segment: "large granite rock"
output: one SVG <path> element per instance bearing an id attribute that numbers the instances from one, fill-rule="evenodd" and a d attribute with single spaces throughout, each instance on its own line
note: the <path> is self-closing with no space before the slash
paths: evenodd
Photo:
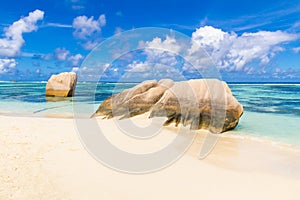
<path id="1" fill-rule="evenodd" d="M 56 75 L 52 75 L 48 81 L 46 87 L 46 96 L 59 97 L 69 97 L 74 96 L 75 89 L 77 81 L 77 74 L 73 72 L 66 72 Z"/>
<path id="2" fill-rule="evenodd" d="M 104 116 L 104 118 L 109 118 L 117 116 L 121 116 L 121 118 L 131 117 L 137 115 L 150 111 L 150 117 L 168 117 L 164 125 L 175 123 L 176 127 L 180 122 L 184 126 L 190 125 L 190 129 L 205 129 L 217 133 L 223 132 L 232 129 L 236 127 L 243 112 L 243 107 L 235 98 L 232 94 L 230 89 L 226 83 L 215 79 L 201 79 L 178 82 L 174 82 L 168 79 L 165 79 L 158 82 L 154 80 L 142 82 L 142 83 L 130 89 L 125 90 L 118 94 L 112 96 L 103 101 L 96 112 L 93 116 Z"/>

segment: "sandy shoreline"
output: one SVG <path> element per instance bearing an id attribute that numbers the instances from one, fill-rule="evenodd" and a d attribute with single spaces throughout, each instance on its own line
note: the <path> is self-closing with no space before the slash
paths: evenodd
<path id="1" fill-rule="evenodd" d="M 203 134 L 199 134 L 191 147 L 182 158 L 169 167 L 157 172 L 143 175 L 134 175 L 117 172 L 104 166 L 91 157 L 83 147 L 77 134 L 73 119 L 40 118 L 24 117 L 0 116 L 0 199 L 202 199 L 300 199 L 300 149 L 286 148 L 272 143 L 255 141 L 247 138 L 243 138 L 222 136 L 211 154 L 204 160 L 198 160 L 199 145 L 203 139 Z M 123 147 L 132 151 L 141 147 L 140 145 L 133 145 L 124 138 L 119 139 L 112 120 L 101 120 L 102 126 L 112 130 L 112 134 L 109 137 Z M 174 137 L 170 132 L 170 128 L 166 128 L 162 133 L 166 134 L 163 138 L 168 139 Z M 151 145 L 142 144 L 146 152 L 153 150 Z"/>

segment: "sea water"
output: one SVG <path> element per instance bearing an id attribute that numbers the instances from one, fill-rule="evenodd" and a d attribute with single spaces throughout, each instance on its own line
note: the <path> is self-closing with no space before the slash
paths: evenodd
<path id="1" fill-rule="evenodd" d="M 300 146 L 300 84 L 229 84 L 233 94 L 244 107 L 244 113 L 240 120 L 239 124 L 231 133 L 238 136 L 252 136 L 256 138 L 266 139 L 293 145 Z M 4 115 L 27 116 L 59 116 L 72 117 L 74 114 L 74 107 L 81 107 L 83 112 L 87 115 L 91 115 L 97 108 L 102 101 L 114 93 L 118 93 L 127 88 L 133 87 L 137 83 L 78 83 L 76 89 L 76 98 L 45 98 L 45 91 L 46 83 L 42 82 L 25 82 L 21 83 L 5 82 L 0 82 L 0 114 Z"/>
<path id="2" fill-rule="evenodd" d="M 290 144 L 300 147 L 300 84 L 291 84 L 273 83 L 271 84 L 229 84 L 233 94 L 244 107 L 244 113 L 237 128 L 230 132 L 236 133 L 239 135 L 246 135 Z"/>

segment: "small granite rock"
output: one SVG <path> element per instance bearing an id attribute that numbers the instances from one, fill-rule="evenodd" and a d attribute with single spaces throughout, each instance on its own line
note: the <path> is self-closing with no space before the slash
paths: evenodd
<path id="1" fill-rule="evenodd" d="M 48 81 L 46 87 L 46 96 L 59 97 L 70 97 L 74 96 L 75 89 L 77 81 L 77 74 L 73 72 L 66 72 L 56 75 L 52 75 Z"/>

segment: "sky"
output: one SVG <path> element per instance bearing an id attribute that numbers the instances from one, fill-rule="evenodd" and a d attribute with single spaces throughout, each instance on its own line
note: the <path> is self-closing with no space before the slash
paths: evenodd
<path id="1" fill-rule="evenodd" d="M 250 0 L 161 0 L 157 1 L 117 0 L 51 0 L 47 1 L 27 0 L 19 1 L 15 0 L 5 1 L 1 0 L 0 13 L 0 81 L 43 81 L 48 79 L 51 75 L 66 71 L 83 72 L 89 66 L 82 66 L 82 64 L 93 49 L 110 38 L 134 30 L 145 27 L 157 27 L 177 31 L 189 37 L 196 45 L 185 46 L 184 55 L 198 63 L 200 69 L 199 55 L 195 52 L 201 48 L 208 54 L 215 67 L 219 70 L 223 80 L 233 82 L 300 82 L 300 2 L 296 0 L 270 0 L 260 1 Z M 137 52 L 143 56 L 132 56 L 124 62 L 105 63 L 102 67 L 112 66 L 106 78 L 117 81 L 122 74 L 130 70 L 141 73 L 147 77 L 145 72 L 154 71 L 163 73 L 156 78 L 163 78 L 173 72 L 158 64 L 168 65 L 175 68 L 183 63 L 170 53 L 162 52 L 159 56 L 152 51 Z M 143 42 L 149 47 L 163 48 L 176 53 L 183 50 L 179 40 L 171 35 L 156 35 L 154 30 L 153 38 Z M 181 65 L 184 70 L 192 74 L 192 69 L 186 65 Z M 191 76 L 187 78 L 196 78 Z"/>

